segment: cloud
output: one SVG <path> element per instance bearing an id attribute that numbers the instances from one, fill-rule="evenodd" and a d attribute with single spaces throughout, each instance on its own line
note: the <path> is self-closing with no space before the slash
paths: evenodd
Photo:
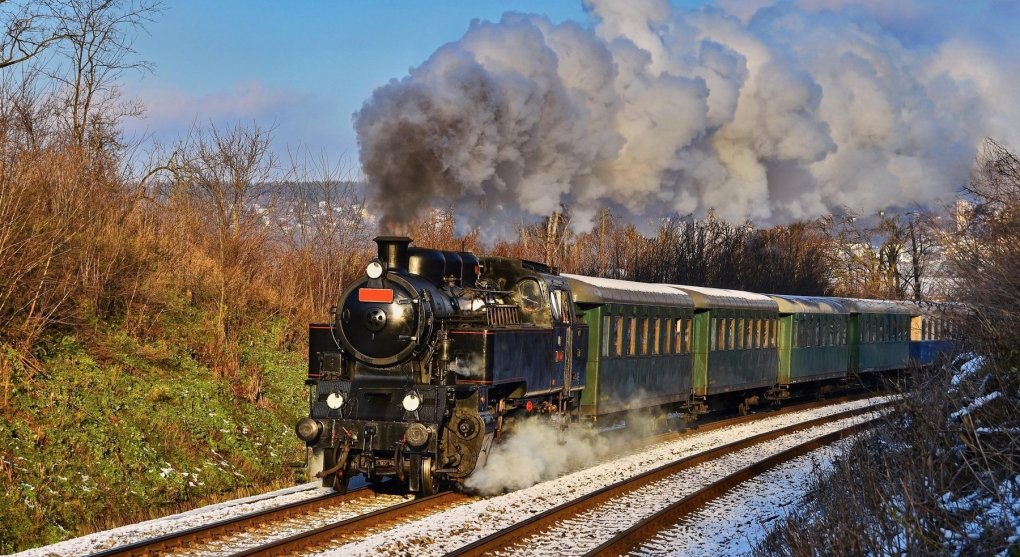
<path id="1" fill-rule="evenodd" d="M 259 81 L 249 81 L 235 84 L 228 89 L 198 94 L 171 87 L 145 88 L 129 92 L 129 96 L 140 100 L 145 108 L 144 117 L 126 122 L 125 130 L 129 135 L 150 137 L 161 142 L 168 143 L 180 138 L 193 126 L 252 124 L 273 129 L 274 147 L 280 154 L 304 144 L 322 146 L 333 155 L 339 155 L 339 147 L 351 140 L 344 137 L 341 117 L 335 104 L 322 96 L 291 90 L 271 87 Z"/>

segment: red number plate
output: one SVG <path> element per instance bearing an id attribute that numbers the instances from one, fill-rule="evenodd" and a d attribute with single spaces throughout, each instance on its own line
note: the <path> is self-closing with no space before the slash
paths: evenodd
<path id="1" fill-rule="evenodd" d="M 360 302 L 392 303 L 394 298 L 393 290 L 389 289 L 360 288 L 359 291 L 358 298 Z"/>

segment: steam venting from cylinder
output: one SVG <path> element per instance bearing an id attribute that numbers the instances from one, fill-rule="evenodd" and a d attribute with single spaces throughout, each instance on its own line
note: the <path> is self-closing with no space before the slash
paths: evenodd
<path id="1" fill-rule="evenodd" d="M 987 136 L 1020 145 L 1020 106 L 1010 92 L 1020 90 L 1020 59 L 1008 55 L 1020 48 L 1020 39 L 1004 33 L 976 34 L 970 28 L 1015 29 L 1020 11 L 997 10 L 998 3 L 936 2 L 938 9 L 898 8 L 902 4 L 841 0 L 822 2 L 807 0 L 738 2 L 727 0 L 692 11 L 671 7 L 667 0 L 584 0 L 594 25 L 551 22 L 547 17 L 508 13 L 498 22 L 475 21 L 460 40 L 444 45 L 405 77 L 378 88 L 355 116 L 361 162 L 382 211 L 382 229 L 394 232 L 430 207 L 455 207 L 458 225 L 508 237 L 523 218 L 546 216 L 566 205 L 576 232 L 590 227 L 603 206 L 640 226 L 672 214 L 704 216 L 710 208 L 725 220 L 771 224 L 816 217 L 850 207 L 861 213 L 930 203 L 953 195 L 966 179 L 980 142 Z"/>

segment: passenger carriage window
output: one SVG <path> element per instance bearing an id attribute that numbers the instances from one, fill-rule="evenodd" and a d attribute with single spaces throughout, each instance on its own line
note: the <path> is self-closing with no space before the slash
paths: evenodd
<path id="1" fill-rule="evenodd" d="M 745 321 L 746 328 L 744 333 L 745 343 L 745 349 L 752 349 L 756 347 L 753 344 L 753 338 L 754 326 L 755 320 L 749 319 Z"/>
<path id="2" fill-rule="evenodd" d="M 744 319 L 736 319 L 735 331 L 736 335 L 735 342 L 735 348 L 739 350 L 740 349 L 744 349 L 744 328 L 745 324 Z"/>
<path id="3" fill-rule="evenodd" d="M 637 317 L 627 317 L 627 356 L 632 356 L 637 353 Z"/>
<path id="4" fill-rule="evenodd" d="M 709 350 L 713 351 L 717 350 L 717 319 L 712 317 L 709 333 L 710 339 L 709 346 Z"/>
<path id="5" fill-rule="evenodd" d="M 623 342 L 624 322 L 624 318 L 620 316 L 617 316 L 614 321 L 615 322 L 614 333 L 614 355 L 619 358 L 623 353 Z"/>
<path id="6" fill-rule="evenodd" d="M 654 319 L 653 335 L 652 354 L 657 356 L 660 352 L 661 326 L 661 321 L 658 317 Z"/>
<path id="7" fill-rule="evenodd" d="M 610 354 L 610 342 L 612 337 L 611 332 L 611 325 L 612 321 L 610 316 L 603 316 L 602 323 L 602 340 L 601 353 L 602 357 L 608 357 Z"/>
<path id="8" fill-rule="evenodd" d="M 734 350 L 736 345 L 735 338 L 736 318 L 729 318 L 727 321 L 727 337 L 726 350 Z"/>
<path id="9" fill-rule="evenodd" d="M 684 328 L 684 319 L 682 318 L 674 321 L 675 328 L 673 332 L 674 334 L 673 345 L 676 354 L 684 354 L 684 348 L 682 342 L 682 336 Z"/>
<path id="10" fill-rule="evenodd" d="M 640 351 L 641 355 L 647 355 L 649 352 L 649 319 L 646 317 L 641 319 L 640 342 Z"/>
<path id="11" fill-rule="evenodd" d="M 669 318 L 663 318 L 663 354 L 673 354 L 672 341 L 673 336 L 672 333 L 673 321 Z"/>

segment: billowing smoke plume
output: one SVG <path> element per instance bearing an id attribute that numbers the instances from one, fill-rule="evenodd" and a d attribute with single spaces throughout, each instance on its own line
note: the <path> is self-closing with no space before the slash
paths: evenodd
<path id="1" fill-rule="evenodd" d="M 356 116 L 363 171 L 376 189 L 385 227 L 399 226 L 430 205 L 454 205 L 468 226 L 505 227 L 528 215 L 547 215 L 566 204 L 577 229 L 587 228 L 598 209 L 607 205 L 636 222 L 674 213 L 702 215 L 711 208 L 728 220 L 750 219 L 763 224 L 813 217 L 848 207 L 866 213 L 892 206 L 923 204 L 952 195 L 964 183 L 979 142 L 988 135 L 1013 143 L 1020 129 L 1020 105 L 1010 98 L 1020 83 L 1016 63 L 961 35 L 907 37 L 896 27 L 914 12 L 876 9 L 837 0 L 805 0 L 750 9 L 739 1 L 689 12 L 672 9 L 665 0 L 626 1 L 587 0 L 594 27 L 573 23 L 552 24 L 546 17 L 508 14 L 498 23 L 474 22 L 461 40 L 442 47 L 406 77 L 377 89 Z"/>

